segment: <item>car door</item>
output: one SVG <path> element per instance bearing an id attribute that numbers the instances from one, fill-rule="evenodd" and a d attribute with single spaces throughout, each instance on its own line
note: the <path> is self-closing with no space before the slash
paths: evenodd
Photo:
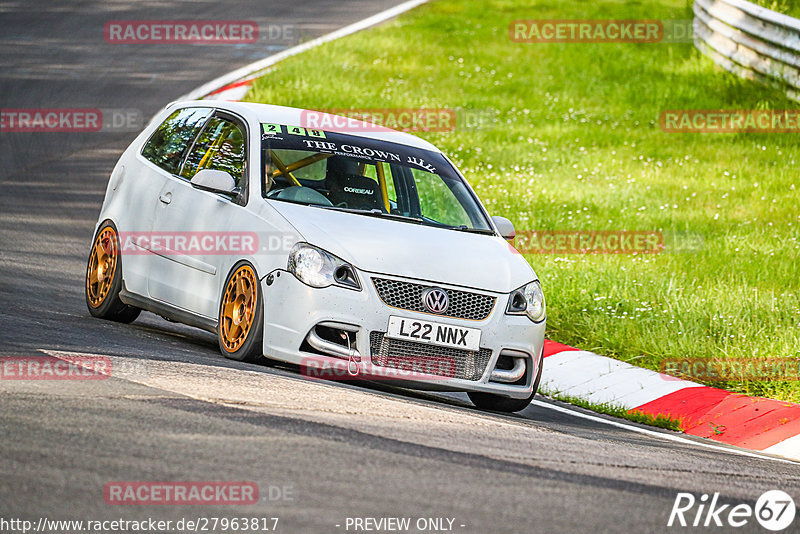
<path id="1" fill-rule="evenodd" d="M 159 194 L 159 200 L 154 219 L 153 235 L 161 238 L 161 249 L 154 256 L 148 288 L 151 297 L 208 318 L 217 317 L 218 291 L 229 268 L 239 257 L 252 255 L 255 233 L 246 226 L 243 206 L 247 203 L 247 129 L 245 120 L 218 110 L 206 123 L 187 153 L 178 175 L 169 177 Z M 211 192 L 194 187 L 190 181 L 195 174 L 204 168 L 228 172 L 236 183 L 237 193 L 228 195 Z"/>
<path id="2" fill-rule="evenodd" d="M 165 183 L 173 174 L 177 174 L 189 148 L 202 127 L 213 112 L 213 108 L 183 108 L 170 113 L 135 154 L 127 161 L 127 168 L 115 170 L 124 173 L 125 178 L 116 181 L 122 183 L 124 204 L 116 221 L 120 233 L 121 251 L 123 255 L 126 289 L 139 295 L 148 296 L 148 279 L 152 270 L 152 260 L 150 253 L 150 237 L 159 195 Z"/>

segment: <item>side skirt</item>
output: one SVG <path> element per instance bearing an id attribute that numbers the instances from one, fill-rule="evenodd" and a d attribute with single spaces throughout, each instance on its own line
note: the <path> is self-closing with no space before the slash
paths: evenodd
<path id="1" fill-rule="evenodd" d="M 200 315 L 164 302 L 159 301 L 130 292 L 126 289 L 123 282 L 123 288 L 119 294 L 120 300 L 124 303 L 153 313 L 161 316 L 167 319 L 205 330 L 217 334 L 218 320 Z"/>

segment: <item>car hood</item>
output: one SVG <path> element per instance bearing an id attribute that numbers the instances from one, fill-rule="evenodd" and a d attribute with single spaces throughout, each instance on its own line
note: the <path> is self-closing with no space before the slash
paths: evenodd
<path id="1" fill-rule="evenodd" d="M 501 237 L 460 232 L 388 219 L 336 211 L 272 200 L 271 205 L 289 221 L 308 243 L 318 246 L 352 264 L 360 270 L 503 293 L 511 291 L 535 279 L 535 274 L 527 262 Z"/>

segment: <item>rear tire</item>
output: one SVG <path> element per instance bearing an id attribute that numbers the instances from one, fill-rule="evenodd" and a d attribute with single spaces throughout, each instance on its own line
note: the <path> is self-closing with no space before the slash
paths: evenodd
<path id="1" fill-rule="evenodd" d="M 234 360 L 253 363 L 263 359 L 263 304 L 258 277 L 254 268 L 248 262 L 239 262 L 231 271 L 226 281 L 220 303 L 218 329 L 218 341 L 221 352 L 226 357 Z"/>
<path id="2" fill-rule="evenodd" d="M 140 313 L 141 309 L 125 304 L 120 300 L 119 295 L 122 288 L 122 263 L 119 251 L 119 240 L 116 228 L 111 221 L 106 221 L 99 228 L 94 240 L 87 264 L 85 284 L 85 299 L 91 315 L 95 317 L 123 323 L 129 323 L 136 319 Z"/>
<path id="3" fill-rule="evenodd" d="M 543 354 L 540 358 L 537 375 L 534 381 L 532 393 L 528 398 L 522 399 L 515 399 L 488 393 L 478 392 L 468 392 L 468 396 L 475 406 L 481 409 L 486 410 L 509 413 L 520 411 L 526 408 L 532 401 L 537 392 L 541 378 L 543 365 Z"/>

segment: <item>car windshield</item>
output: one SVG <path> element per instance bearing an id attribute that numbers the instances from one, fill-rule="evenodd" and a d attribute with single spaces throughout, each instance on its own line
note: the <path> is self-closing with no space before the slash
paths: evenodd
<path id="1" fill-rule="evenodd" d="M 267 199 L 297 203 L 379 217 L 385 217 L 420 224 L 493 234 L 491 227 L 473 194 L 449 162 L 439 153 L 393 143 L 338 133 L 307 129 L 288 125 L 262 124 L 263 169 L 262 192 Z"/>

